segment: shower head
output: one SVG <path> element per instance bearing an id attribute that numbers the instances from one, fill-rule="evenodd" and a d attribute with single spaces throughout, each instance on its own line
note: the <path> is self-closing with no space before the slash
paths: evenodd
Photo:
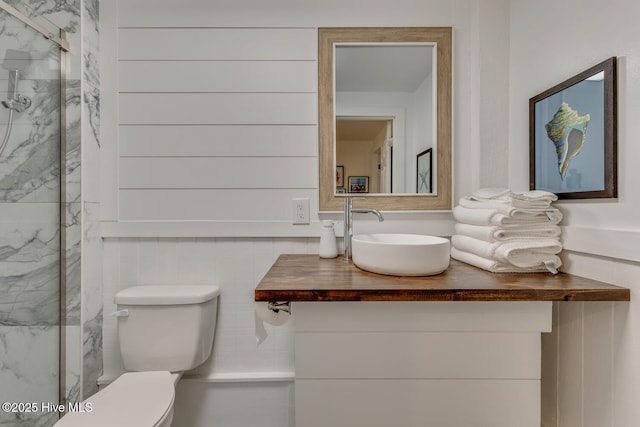
<path id="1" fill-rule="evenodd" d="M 25 71 L 31 62 L 31 56 L 29 52 L 22 51 L 11 49 L 7 49 L 2 67 L 9 70 L 7 97 L 10 100 L 17 100 L 18 96 L 18 84 L 20 77 L 20 73 Z M 11 107 L 5 105 L 6 109 Z"/>
<path id="2" fill-rule="evenodd" d="M 7 49 L 5 55 L 4 61 L 2 65 L 3 68 L 9 70 L 25 71 L 29 65 L 31 60 L 31 56 L 29 52 L 22 51 L 11 49 Z"/>

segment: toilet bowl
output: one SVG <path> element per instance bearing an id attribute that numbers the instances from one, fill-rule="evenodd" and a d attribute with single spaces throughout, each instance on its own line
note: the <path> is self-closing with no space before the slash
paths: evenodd
<path id="1" fill-rule="evenodd" d="M 219 288 L 213 285 L 145 285 L 131 287 L 121 291 L 114 297 L 119 310 L 115 314 L 118 318 L 118 337 L 124 368 L 128 371 L 102 390 L 69 410 L 54 426 L 59 427 L 100 427 L 104 426 L 139 427 L 170 427 L 173 417 L 173 406 L 175 395 L 175 385 L 184 371 L 197 367 L 209 358 L 212 350 L 216 319 Z"/>
<path id="2" fill-rule="evenodd" d="M 68 413 L 56 423 L 55 427 L 143 427 L 170 427 L 173 417 L 173 406 L 175 395 L 174 380 L 176 375 L 165 371 L 125 373 L 105 388 L 84 401 L 75 407 L 75 412 L 67 406 Z"/>

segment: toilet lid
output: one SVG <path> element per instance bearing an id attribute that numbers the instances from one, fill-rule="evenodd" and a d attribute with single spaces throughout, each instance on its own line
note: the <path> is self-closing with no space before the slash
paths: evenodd
<path id="1" fill-rule="evenodd" d="M 112 383 L 83 402 L 86 412 L 69 412 L 54 426 L 58 427 L 111 427 L 115 426 L 128 427 L 154 427 L 171 409 L 174 401 L 175 391 L 173 378 L 168 371 L 155 371 L 153 372 L 145 372 L 127 373 L 122 375 Z M 92 410 L 88 411 L 89 402 Z"/>

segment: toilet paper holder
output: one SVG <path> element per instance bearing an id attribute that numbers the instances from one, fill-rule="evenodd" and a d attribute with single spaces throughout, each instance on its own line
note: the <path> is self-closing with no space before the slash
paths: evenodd
<path id="1" fill-rule="evenodd" d="M 268 309 L 276 313 L 278 313 L 281 311 L 291 314 L 291 306 L 289 301 L 283 302 L 269 301 L 268 304 Z"/>

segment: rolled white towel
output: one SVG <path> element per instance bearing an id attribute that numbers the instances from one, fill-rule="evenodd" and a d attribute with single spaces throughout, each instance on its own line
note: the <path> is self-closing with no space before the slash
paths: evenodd
<path id="1" fill-rule="evenodd" d="M 505 241 L 510 240 L 525 239 L 550 238 L 558 239 L 561 234 L 561 230 L 559 226 L 551 224 L 551 225 L 544 224 L 542 225 L 520 226 L 506 227 L 502 227 L 497 230 L 495 234 L 496 239 Z"/>
<path id="2" fill-rule="evenodd" d="M 489 242 L 462 235 L 452 235 L 451 244 L 457 248 L 477 255 L 486 258 L 494 258 L 500 261 L 511 262 L 510 256 L 519 257 L 525 254 L 557 254 L 561 252 L 562 246 L 558 239 L 525 239 L 506 242 Z"/>
<path id="3" fill-rule="evenodd" d="M 527 242 L 511 242 L 505 243 L 496 248 L 495 255 L 497 259 L 505 261 L 517 267 L 524 268 L 538 267 L 542 264 L 549 268 L 549 264 L 552 264 L 556 270 L 562 264 L 557 254 L 561 252 L 562 248 L 559 242 L 555 244 L 544 243 L 540 241 L 534 242 L 529 241 Z"/>
<path id="4" fill-rule="evenodd" d="M 462 235 L 453 235 L 451 241 L 452 245 L 457 249 L 473 254 L 486 259 L 492 259 L 498 262 L 509 264 L 522 268 L 526 268 L 537 267 L 548 262 L 558 265 L 559 259 L 556 254 L 561 252 L 562 246 L 557 239 L 521 240 L 506 242 L 497 242 L 491 243 Z"/>
<path id="5" fill-rule="evenodd" d="M 562 213 L 556 209 L 534 214 L 526 214 L 515 211 L 511 217 L 500 213 L 494 209 L 476 209 L 466 208 L 459 205 L 454 208 L 453 213 L 454 218 L 459 222 L 474 225 L 489 226 L 493 225 L 498 226 L 525 225 L 541 224 L 552 225 L 557 225 L 562 219 Z"/>
<path id="6" fill-rule="evenodd" d="M 544 272 L 548 271 L 553 273 L 557 273 L 557 268 L 561 266 L 561 262 L 559 258 L 546 264 L 542 264 L 534 267 L 518 267 L 509 263 L 500 262 L 493 259 L 487 259 L 468 252 L 460 250 L 452 246 L 451 249 L 451 257 L 457 260 L 494 273 L 525 273 Z"/>
<path id="7" fill-rule="evenodd" d="M 462 235 L 453 235 L 451 238 L 451 243 L 456 249 L 471 253 L 486 259 L 497 259 L 495 255 L 496 249 L 501 243 L 497 242 L 491 243 Z"/>
<path id="8" fill-rule="evenodd" d="M 456 223 L 454 226 L 456 234 L 463 235 L 488 242 L 492 242 L 529 239 L 534 240 L 553 238 L 558 238 L 562 232 L 557 225 L 530 225 L 503 227 L 497 226 L 485 226 L 473 225 L 462 223 Z"/>

